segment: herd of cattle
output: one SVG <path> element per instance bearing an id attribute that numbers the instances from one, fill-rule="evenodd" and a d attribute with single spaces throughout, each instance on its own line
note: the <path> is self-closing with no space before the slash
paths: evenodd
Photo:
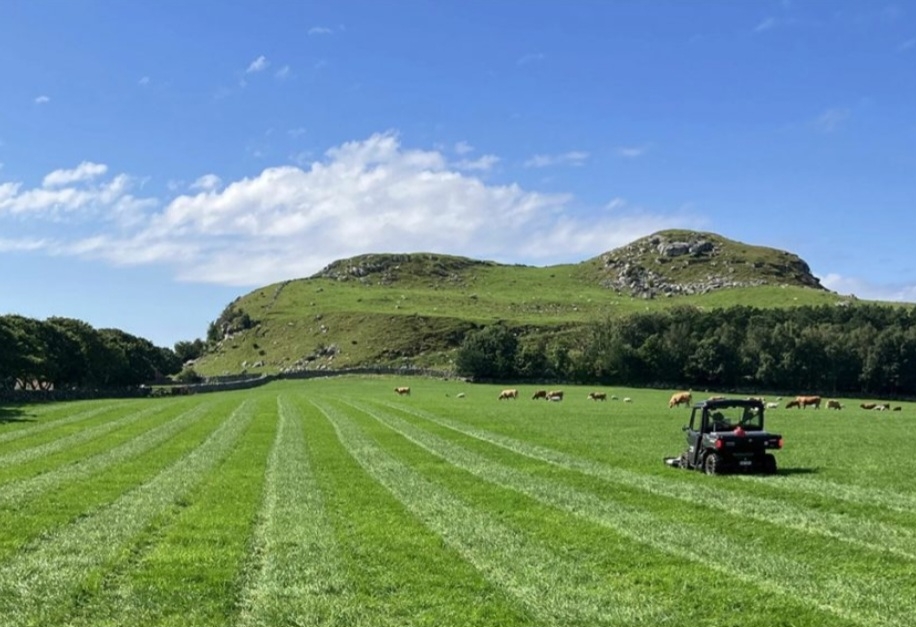
<path id="1" fill-rule="evenodd" d="M 840 401 L 833 399 L 824 399 L 820 396 L 812 395 L 800 395 L 785 403 L 785 409 L 797 408 L 802 409 L 809 407 L 819 409 L 823 403 L 827 409 L 841 410 L 845 407 Z M 564 397 L 564 390 L 537 389 L 532 396 L 532 400 L 562 401 Z M 693 393 L 689 392 L 675 392 L 669 399 L 668 407 L 673 408 L 683 405 L 689 408 L 693 401 Z M 881 411 L 902 411 L 902 406 L 893 406 L 889 403 L 866 402 L 860 404 L 861 409 Z M 520 394 L 518 388 L 508 388 L 499 392 L 497 400 L 517 400 Z M 587 399 L 595 401 L 619 400 L 617 395 L 608 396 L 607 392 L 593 391 L 588 393 Z M 748 400 L 759 400 L 764 403 L 767 409 L 775 409 L 779 407 L 783 397 L 767 402 L 763 397 L 748 397 Z M 393 389 L 400 396 L 410 396 L 411 387 L 402 386 Z M 724 399 L 724 396 L 711 396 L 708 400 Z M 623 397 L 623 402 L 632 402 L 631 397 Z M 456 398 L 465 398 L 465 393 L 459 393 Z"/>
<path id="2" fill-rule="evenodd" d="M 785 409 L 798 408 L 803 409 L 810 406 L 819 409 L 823 403 L 827 409 L 840 410 L 844 408 L 843 404 L 835 399 L 824 399 L 820 396 L 814 395 L 800 395 L 785 403 Z M 675 392 L 669 400 L 669 409 L 683 404 L 690 407 L 692 400 L 692 392 Z M 892 406 L 888 403 L 880 403 L 871 402 L 859 404 L 862 409 L 883 411 L 887 410 L 898 411 L 902 410 L 901 406 Z M 777 409 L 780 405 L 781 397 L 775 401 L 767 402 L 765 398 L 759 397 L 748 397 L 748 400 L 758 400 L 765 404 L 767 409 Z M 714 396 L 708 400 L 723 399 L 726 397 Z"/>

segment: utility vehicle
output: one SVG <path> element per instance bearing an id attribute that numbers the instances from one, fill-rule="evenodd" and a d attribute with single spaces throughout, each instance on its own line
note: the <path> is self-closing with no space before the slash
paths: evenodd
<path id="1" fill-rule="evenodd" d="M 764 429 L 765 406 L 762 401 L 755 399 L 711 399 L 698 402 L 693 406 L 689 424 L 684 426 L 687 448 L 680 456 L 665 459 L 666 464 L 673 467 L 701 470 L 711 475 L 729 472 L 743 472 L 773 474 L 777 473 L 777 462 L 772 452 L 783 447 L 782 435 L 768 432 Z"/>

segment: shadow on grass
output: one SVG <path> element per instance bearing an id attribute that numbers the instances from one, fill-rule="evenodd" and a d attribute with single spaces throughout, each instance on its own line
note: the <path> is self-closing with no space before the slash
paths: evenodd
<path id="1" fill-rule="evenodd" d="M 35 418 L 29 417 L 21 408 L 0 407 L 0 424 L 24 422 L 35 422 Z"/>
<path id="2" fill-rule="evenodd" d="M 779 468 L 777 471 L 777 475 L 781 476 L 802 475 L 815 474 L 821 471 L 817 468 L 806 468 L 801 467 L 797 468 Z"/>

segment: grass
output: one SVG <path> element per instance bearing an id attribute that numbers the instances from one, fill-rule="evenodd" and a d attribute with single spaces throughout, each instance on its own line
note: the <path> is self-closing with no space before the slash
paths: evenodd
<path id="1" fill-rule="evenodd" d="M 774 409 L 767 424 L 786 438 L 777 477 L 713 476 L 665 468 L 661 457 L 680 452 L 688 409 L 667 409 L 668 391 L 605 389 L 633 403 L 588 401 L 590 388 L 567 386 L 564 402 L 533 401 L 524 385 L 518 401 L 497 401 L 499 387 L 430 379 L 348 378 L 276 383 L 251 391 L 126 402 L 110 401 L 10 408 L 33 420 L 0 424 L 0 625 L 110 625 L 597 625 L 908 626 L 916 612 L 916 491 L 909 479 L 910 442 L 916 404 L 904 404 L 901 412 L 877 413 L 859 409 L 851 398 L 843 411 Z M 412 396 L 396 397 L 392 386 L 410 384 Z"/>

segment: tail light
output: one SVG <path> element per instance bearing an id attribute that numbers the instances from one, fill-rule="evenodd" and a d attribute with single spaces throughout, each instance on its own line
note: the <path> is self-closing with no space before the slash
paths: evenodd
<path id="1" fill-rule="evenodd" d="M 714 446 L 717 450 L 721 450 L 724 446 L 724 441 L 720 439 L 716 439 L 718 440 L 715 440 Z"/>
<path id="2" fill-rule="evenodd" d="M 783 443 L 783 438 L 779 438 L 777 444 L 777 448 L 781 449 L 783 447 L 784 441 Z"/>

